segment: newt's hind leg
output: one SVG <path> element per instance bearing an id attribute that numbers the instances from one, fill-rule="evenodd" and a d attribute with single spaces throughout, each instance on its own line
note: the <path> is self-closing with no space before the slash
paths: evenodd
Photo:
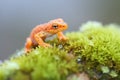
<path id="1" fill-rule="evenodd" d="M 25 47 L 25 51 L 26 53 L 31 51 L 32 44 L 32 40 L 29 38 L 26 39 Z"/>
<path id="2" fill-rule="evenodd" d="M 36 34 L 35 35 L 34 37 L 36 41 L 40 46 L 45 47 L 53 47 L 49 44 L 44 42 L 43 38 L 46 37 L 46 33 L 42 31 Z"/>

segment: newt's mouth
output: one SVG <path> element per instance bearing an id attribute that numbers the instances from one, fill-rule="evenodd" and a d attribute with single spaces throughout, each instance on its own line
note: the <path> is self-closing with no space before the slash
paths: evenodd
<path id="1" fill-rule="evenodd" d="M 69 26 L 65 23 L 62 23 L 62 25 L 60 25 L 60 30 L 62 31 L 67 29 L 68 27 Z"/>

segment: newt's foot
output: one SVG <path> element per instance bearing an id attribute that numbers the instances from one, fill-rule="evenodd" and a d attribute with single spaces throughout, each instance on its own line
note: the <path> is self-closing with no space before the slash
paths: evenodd
<path id="1" fill-rule="evenodd" d="M 67 41 L 68 39 L 68 38 L 64 36 L 60 36 L 59 39 L 59 41 Z"/>
<path id="2" fill-rule="evenodd" d="M 52 47 L 50 44 L 44 43 L 41 45 L 39 46 L 46 47 Z"/>

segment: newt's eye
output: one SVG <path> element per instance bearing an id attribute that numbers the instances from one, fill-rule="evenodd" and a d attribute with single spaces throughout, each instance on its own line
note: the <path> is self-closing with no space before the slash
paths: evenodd
<path id="1" fill-rule="evenodd" d="M 53 24 L 52 26 L 55 30 L 56 28 L 57 30 L 58 26 L 57 24 Z"/>

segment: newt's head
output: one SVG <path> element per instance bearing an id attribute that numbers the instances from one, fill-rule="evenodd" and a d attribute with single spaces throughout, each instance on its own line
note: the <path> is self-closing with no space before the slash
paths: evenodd
<path id="1" fill-rule="evenodd" d="M 55 34 L 62 31 L 66 30 L 68 27 L 67 23 L 64 22 L 63 19 L 59 18 L 57 19 L 55 19 L 48 22 L 49 25 L 47 29 L 47 32 L 54 34 Z"/>

